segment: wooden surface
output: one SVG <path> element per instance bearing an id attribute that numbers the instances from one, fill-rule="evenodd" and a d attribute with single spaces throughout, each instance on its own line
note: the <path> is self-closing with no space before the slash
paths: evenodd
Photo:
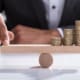
<path id="1" fill-rule="evenodd" d="M 55 53 L 53 54 L 58 53 L 80 53 L 80 46 L 56 46 L 46 45 L 42 45 L 36 44 L 38 45 L 34 44 L 36 45 L 15 45 L 5 46 L 1 46 L 0 49 L 0 53 L 11 53 L 9 54 L 14 53 Z"/>

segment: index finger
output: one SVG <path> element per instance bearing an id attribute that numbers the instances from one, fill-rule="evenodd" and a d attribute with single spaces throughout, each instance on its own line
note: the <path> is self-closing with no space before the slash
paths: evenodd
<path id="1" fill-rule="evenodd" d="M 7 27 L 4 20 L 2 16 L 0 14 L 0 39 L 3 45 L 9 45 L 9 39 Z"/>

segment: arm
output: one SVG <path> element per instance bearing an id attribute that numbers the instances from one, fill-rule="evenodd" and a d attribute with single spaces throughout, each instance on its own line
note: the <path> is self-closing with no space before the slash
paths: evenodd
<path id="1" fill-rule="evenodd" d="M 11 32 L 7 30 L 7 27 L 2 17 L 0 15 L 0 44 L 7 45 L 9 45 L 10 41 L 12 42 L 10 43 L 23 44 L 21 43 L 25 44 L 38 43 L 38 44 L 42 43 L 47 44 L 45 43 L 50 43 L 52 37 L 55 36 L 60 36 L 59 32 L 57 31 L 59 30 L 43 30 L 31 28 L 29 26 L 17 25 L 14 29 L 13 28 Z"/>
<path id="2" fill-rule="evenodd" d="M 4 45 L 9 45 L 10 41 L 12 42 L 10 43 L 23 44 L 32 44 L 30 43 L 34 44 L 32 43 L 36 44 L 34 43 L 38 44 L 36 43 L 41 44 L 41 43 L 44 44 L 50 43 L 52 37 L 55 36 L 60 36 L 59 32 L 57 31 L 59 30 L 43 30 L 31 28 L 27 27 L 29 26 L 18 25 L 13 29 L 11 30 L 13 31 L 8 31 L 7 28 L 7 26 L 6 26 L 4 21 L 0 15 L 0 43 Z"/>
<path id="3" fill-rule="evenodd" d="M 11 42 L 17 44 L 17 43 L 20 44 L 28 44 L 26 43 L 31 44 L 32 42 L 32 44 L 36 43 L 34 44 L 46 44 L 51 42 L 51 38 L 54 36 L 60 36 L 59 32 L 56 28 L 56 30 L 43 30 L 32 28 L 28 27 L 30 26 L 17 25 L 13 30 L 12 28 L 12 31 L 15 35 L 15 37 L 13 41 Z"/>

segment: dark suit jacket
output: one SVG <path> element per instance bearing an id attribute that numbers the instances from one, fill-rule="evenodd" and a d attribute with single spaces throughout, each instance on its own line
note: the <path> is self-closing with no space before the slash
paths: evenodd
<path id="1" fill-rule="evenodd" d="M 43 3 L 42 0 L 0 0 L 0 12 L 4 10 L 5 10 L 6 15 L 7 17 L 7 21 L 6 23 L 8 27 L 8 29 L 11 29 L 18 24 L 20 24 L 28 26 L 35 28 L 46 29 L 48 29 L 48 22 L 47 22 L 45 14 L 46 14 L 45 8 Z M 75 20 L 79 20 L 80 18 L 80 0 L 65 0 L 65 4 L 61 20 L 59 26 L 60 27 L 65 27 L 66 29 L 66 26 L 71 25 L 73 25 Z"/>

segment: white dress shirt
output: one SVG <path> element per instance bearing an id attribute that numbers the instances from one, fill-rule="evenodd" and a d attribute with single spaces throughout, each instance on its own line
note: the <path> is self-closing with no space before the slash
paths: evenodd
<path id="1" fill-rule="evenodd" d="M 52 29 L 58 27 L 58 26 L 60 22 L 63 10 L 64 6 L 64 1 L 66 0 L 43 0 L 46 10 L 46 16 L 49 23 L 49 27 Z M 54 8 L 53 9 L 53 7 L 54 7 Z"/>
<path id="2" fill-rule="evenodd" d="M 51 29 L 57 28 L 59 25 L 61 18 L 64 6 L 65 0 L 43 0 L 44 6 L 45 4 L 46 12 L 46 17 L 48 21 L 49 27 Z M 62 32 L 60 31 L 59 29 L 60 33 Z"/>

